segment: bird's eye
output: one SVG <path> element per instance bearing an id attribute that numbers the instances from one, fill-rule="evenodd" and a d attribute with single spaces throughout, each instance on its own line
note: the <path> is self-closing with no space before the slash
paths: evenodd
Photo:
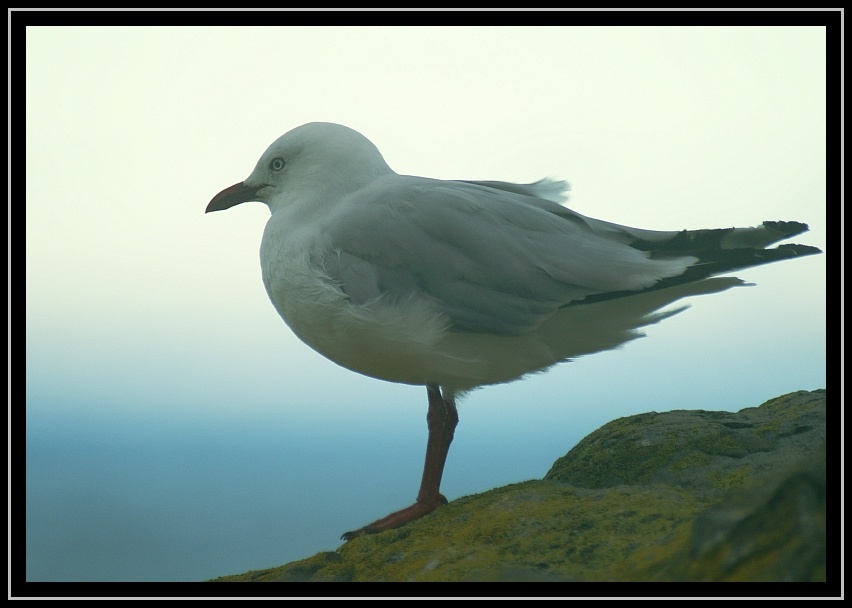
<path id="1" fill-rule="evenodd" d="M 279 171 L 283 169 L 285 165 L 285 161 L 283 159 L 276 157 L 270 161 L 269 168 L 274 171 Z"/>

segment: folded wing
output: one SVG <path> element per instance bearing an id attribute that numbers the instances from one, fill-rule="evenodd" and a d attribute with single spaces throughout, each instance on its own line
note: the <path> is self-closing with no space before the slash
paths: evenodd
<path id="1" fill-rule="evenodd" d="M 697 280 L 732 270 L 820 251 L 801 245 L 784 245 L 772 250 L 764 246 L 807 230 L 807 225 L 794 222 L 767 222 L 756 228 L 685 231 L 651 231 L 631 228 L 586 217 L 558 204 L 566 184 L 548 180 L 524 185 L 495 182 L 458 182 L 392 175 L 350 196 L 328 233 L 334 251 L 319 263 L 356 305 L 378 298 L 424 298 L 447 316 L 454 331 L 520 334 L 533 330 L 562 307 L 622 297 Z"/>

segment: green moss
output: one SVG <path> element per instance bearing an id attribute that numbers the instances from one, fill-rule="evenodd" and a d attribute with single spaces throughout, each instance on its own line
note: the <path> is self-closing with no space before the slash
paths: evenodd
<path id="1" fill-rule="evenodd" d="M 702 452 L 692 452 L 674 462 L 669 468 L 674 471 L 681 471 L 686 469 L 699 467 L 709 465 L 712 461 L 711 457 L 707 454 Z"/>
<path id="2" fill-rule="evenodd" d="M 802 439 L 824 445 L 824 391 L 793 393 L 762 405 L 767 412 L 680 412 L 641 415 L 617 420 L 587 437 L 555 464 L 544 481 L 530 481 L 459 499 L 402 528 L 355 539 L 330 552 L 272 569 L 217 579 L 224 581 L 605 581 L 825 580 L 825 455 L 764 488 L 772 462 L 779 475 L 801 457 Z M 782 438 L 792 435 L 799 451 L 771 454 Z M 764 481 L 754 485 L 755 468 Z"/>
<path id="3" fill-rule="evenodd" d="M 249 572 L 245 574 L 236 576 L 226 576 L 217 578 L 212 582 L 300 582 L 304 581 L 327 582 L 343 582 L 352 580 L 354 568 L 343 559 L 339 554 L 332 552 L 322 552 L 312 557 L 275 568 Z"/>
<path id="4" fill-rule="evenodd" d="M 739 468 L 725 472 L 712 472 L 707 475 L 712 482 L 715 488 L 725 490 L 741 486 L 749 477 L 753 471 L 752 467 L 748 466 L 744 466 Z"/>
<path id="5" fill-rule="evenodd" d="M 776 418 L 769 421 L 763 424 L 756 426 L 751 432 L 757 436 L 764 436 L 770 434 L 776 434 L 781 427 L 782 421 L 780 418 Z"/>
<path id="6" fill-rule="evenodd" d="M 740 437 L 730 432 L 714 432 L 707 433 L 697 438 L 695 442 L 696 448 L 705 453 L 734 457 L 741 457 L 747 454 L 749 450 L 744 444 Z"/>
<path id="7" fill-rule="evenodd" d="M 452 503 L 418 522 L 418 533 L 413 538 L 396 531 L 356 538 L 338 551 L 344 559 L 355 564 L 354 580 L 375 580 L 375 572 L 382 571 L 383 580 L 412 581 L 451 580 L 586 580 L 600 576 L 615 562 L 621 561 L 638 549 L 646 546 L 649 538 L 666 538 L 680 525 L 689 520 L 702 505 L 685 492 L 674 488 L 654 489 L 627 487 L 606 491 L 580 491 L 553 483 L 538 481 L 510 486 L 468 499 L 457 510 Z M 390 561 L 389 551 L 405 551 L 404 561 Z M 431 531 L 452 529 L 450 538 Z M 461 511 L 473 515 L 462 520 Z"/>
<path id="8" fill-rule="evenodd" d="M 621 484 L 646 483 L 656 470 L 669 464 L 678 446 L 661 439 L 652 443 L 643 440 L 644 429 L 654 424 L 657 414 L 644 414 L 615 420 L 581 442 L 565 456 L 555 462 L 545 479 L 556 480 L 587 488 L 602 488 Z"/>

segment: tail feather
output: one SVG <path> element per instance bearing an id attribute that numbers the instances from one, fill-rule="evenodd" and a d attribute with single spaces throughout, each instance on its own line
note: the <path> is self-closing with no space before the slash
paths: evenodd
<path id="1" fill-rule="evenodd" d="M 764 221 L 760 226 L 748 228 L 730 228 L 695 230 L 688 230 L 666 233 L 662 232 L 652 233 L 655 238 L 649 239 L 637 239 L 630 243 L 632 247 L 652 254 L 685 255 L 698 256 L 700 252 L 708 250 L 747 248 L 760 248 L 808 231 L 808 225 L 800 222 L 790 221 Z"/>
<path id="2" fill-rule="evenodd" d="M 712 276 L 773 262 L 821 253 L 817 247 L 799 244 L 783 244 L 767 250 L 764 246 L 802 233 L 808 230 L 807 224 L 790 221 L 768 221 L 755 228 L 737 228 L 683 231 L 668 234 L 668 238 L 652 239 L 637 239 L 630 244 L 635 248 L 647 252 L 652 258 L 661 259 L 688 256 L 698 258 L 697 262 L 688 267 L 682 274 L 661 280 L 645 291 L 662 289 L 702 280 Z M 619 291 L 589 296 L 574 304 L 581 305 L 636 295 L 637 291 Z"/>
<path id="3" fill-rule="evenodd" d="M 722 249 L 696 252 L 692 254 L 699 258 L 699 262 L 690 267 L 681 275 L 673 279 L 682 279 L 678 282 L 688 282 L 727 272 L 774 262 L 821 253 L 820 249 L 811 246 L 798 244 L 783 244 L 771 249 L 750 248 Z"/>

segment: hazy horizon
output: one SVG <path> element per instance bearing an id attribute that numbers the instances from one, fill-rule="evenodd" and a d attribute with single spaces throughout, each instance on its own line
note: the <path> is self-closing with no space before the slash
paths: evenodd
<path id="1" fill-rule="evenodd" d="M 268 210 L 256 203 L 205 216 L 204 207 L 217 192 L 245 178 L 269 143 L 297 125 L 316 120 L 346 123 L 373 141 L 396 172 L 437 178 L 529 182 L 548 176 L 571 182 L 568 206 L 585 215 L 641 228 L 670 230 L 756 225 L 765 220 L 803 220 L 812 230 L 792 240 L 827 250 L 825 29 L 817 27 L 367 28 L 28 27 L 26 43 L 26 203 L 27 580 L 199 580 L 277 565 L 338 547 L 340 535 L 414 501 L 426 446 L 426 389 L 380 382 L 339 368 L 297 340 L 269 303 L 260 278 L 258 250 Z M 464 399 L 441 490 L 451 499 L 542 475 L 583 436 L 616 417 L 675 409 L 743 409 L 792 391 L 825 388 L 825 262 L 830 252 L 734 273 L 754 286 L 689 299 L 690 309 L 646 330 L 647 336 L 614 351 L 588 356 L 512 384 L 482 388 Z"/>

